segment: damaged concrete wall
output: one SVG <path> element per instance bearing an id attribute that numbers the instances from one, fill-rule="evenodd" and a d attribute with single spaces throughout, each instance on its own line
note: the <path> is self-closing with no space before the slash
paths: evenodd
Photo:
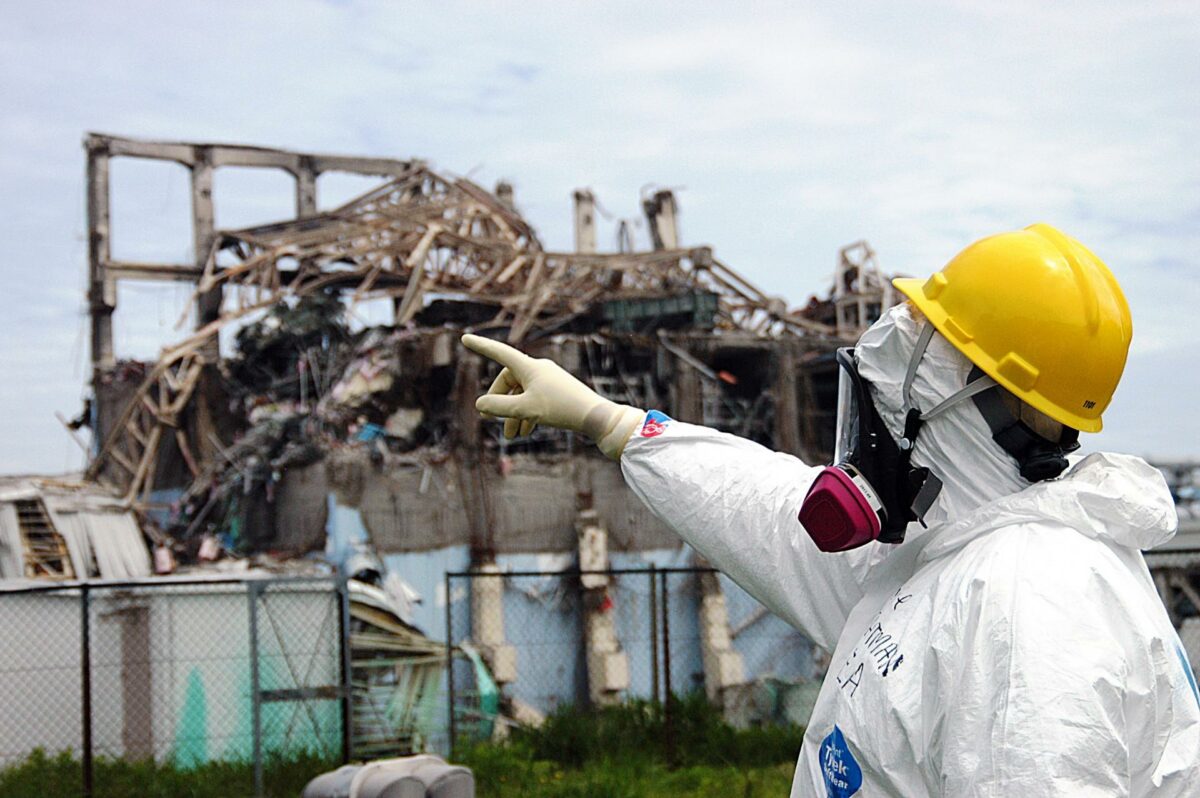
<path id="1" fill-rule="evenodd" d="M 276 491 L 277 508 L 275 518 L 276 531 L 274 545 L 278 550 L 297 555 L 324 549 L 328 517 L 328 496 L 329 486 L 324 462 L 318 462 L 308 466 L 291 468 L 286 471 Z"/>
<path id="2" fill-rule="evenodd" d="M 678 547 L 678 537 L 653 516 L 626 486 L 617 465 L 601 458 L 586 456 L 564 456 L 548 461 L 527 455 L 512 455 L 504 472 L 484 465 L 480 470 L 492 525 L 496 553 L 567 552 L 576 549 L 575 521 L 584 504 L 591 504 L 607 528 L 613 549 L 632 551 Z M 472 543 L 462 487 L 465 468 L 454 462 L 377 470 L 367 458 L 342 457 L 326 473 L 329 486 L 345 506 L 358 508 L 374 545 L 383 553 L 411 552 Z M 320 491 L 315 480 L 311 490 Z"/>

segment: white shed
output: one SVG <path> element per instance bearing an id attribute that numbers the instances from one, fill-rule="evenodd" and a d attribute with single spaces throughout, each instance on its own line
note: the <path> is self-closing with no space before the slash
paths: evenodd
<path id="1" fill-rule="evenodd" d="M 136 581 L 91 580 L 87 585 L 91 664 L 92 735 L 95 754 L 129 759 L 172 758 L 184 765 L 219 759 L 249 759 L 253 753 L 256 712 L 262 753 L 306 750 L 337 754 L 342 735 L 340 601 L 333 580 L 297 580 L 170 577 Z M 38 746 L 50 752 L 81 749 L 83 586 L 73 582 L 48 585 L 45 580 L 6 580 L 0 588 L 0 692 L 6 720 L 0 727 L 0 764 L 20 760 Z"/>

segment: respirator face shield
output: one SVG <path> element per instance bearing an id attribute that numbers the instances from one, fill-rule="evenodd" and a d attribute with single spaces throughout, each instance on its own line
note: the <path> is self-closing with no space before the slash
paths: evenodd
<path id="1" fill-rule="evenodd" d="M 942 483 L 925 468 L 913 468 L 910 463 L 911 451 L 921 422 L 919 411 L 910 412 L 904 438 L 898 442 L 893 438 L 876 409 L 867 383 L 858 372 L 853 349 L 843 348 L 836 352 L 839 377 L 834 465 L 823 470 L 814 482 L 801 507 L 798 519 L 821 550 L 831 552 L 848 550 L 875 541 L 898 543 L 902 541 L 909 522 L 920 518 L 936 496 Z M 918 361 L 924 347 L 913 355 Z"/>
<path id="2" fill-rule="evenodd" d="M 967 375 L 966 384 L 925 412 L 914 407 L 911 396 L 917 369 L 936 330 L 927 322 L 921 329 L 909 359 L 901 391 L 901 411 L 904 427 L 900 440 L 893 437 L 876 408 L 868 383 L 859 373 L 854 348 L 839 349 L 836 354 L 839 376 L 834 465 L 821 470 L 809 490 L 799 512 L 800 522 L 822 552 L 846 551 L 872 541 L 902 543 L 909 521 L 921 522 L 942 489 L 942 480 L 927 468 L 912 466 L 911 457 L 921 426 L 970 397 L 986 422 L 994 440 L 1017 463 L 1021 476 L 1030 483 L 1056 477 L 1067 467 L 1066 453 L 1078 448 L 1077 431 L 1042 417 L 1025 418 L 1024 406 L 1000 387 L 995 380 L 976 367 Z"/>
<path id="3" fill-rule="evenodd" d="M 859 428 L 859 395 L 864 391 L 865 386 L 853 361 L 853 349 L 838 349 L 835 355 L 839 367 L 836 415 L 836 434 L 833 459 L 834 463 L 842 462 L 853 447 Z M 844 360 L 848 365 L 843 365 Z"/>
<path id="4" fill-rule="evenodd" d="M 854 349 L 839 349 L 835 356 L 839 368 L 838 413 L 834 465 L 824 469 L 816 478 L 801 507 L 799 520 L 821 551 L 846 551 L 874 540 L 890 543 L 902 543 L 909 522 L 921 522 L 942 489 L 942 480 L 927 468 L 911 465 L 912 452 L 923 424 L 963 401 L 996 387 L 995 381 L 985 375 L 968 383 L 924 413 L 913 406 L 911 395 L 917 369 L 936 330 L 927 323 L 922 328 L 909 359 L 900 397 L 904 429 L 898 441 L 890 432 L 876 408 L 867 381 L 859 374 Z"/>

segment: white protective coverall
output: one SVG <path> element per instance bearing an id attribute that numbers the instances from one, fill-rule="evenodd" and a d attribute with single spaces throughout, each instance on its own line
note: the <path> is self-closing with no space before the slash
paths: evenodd
<path id="1" fill-rule="evenodd" d="M 1016 463 L 994 442 L 980 413 L 968 399 L 927 423 L 920 432 L 912 460 L 935 471 L 945 484 L 922 529 L 914 523 L 903 545 L 877 544 L 840 554 L 821 553 L 797 521 L 799 505 L 820 468 L 731 435 L 649 413 L 620 456 L 625 480 L 654 513 L 746 591 L 834 655 L 804 738 L 792 789 L 792 796 L 1200 796 L 1200 697 L 1183 649 L 1157 594 L 1141 552 L 1171 538 L 1178 520 L 1162 475 L 1138 457 L 1091 453 L 1058 479 L 1030 485 L 1018 476 Z M 872 383 L 877 408 L 895 435 L 901 429 L 900 388 L 921 324 L 904 304 L 892 309 L 863 336 L 858 348 L 860 374 Z M 917 369 L 913 403 L 925 411 L 964 385 L 972 365 L 937 334 Z"/>

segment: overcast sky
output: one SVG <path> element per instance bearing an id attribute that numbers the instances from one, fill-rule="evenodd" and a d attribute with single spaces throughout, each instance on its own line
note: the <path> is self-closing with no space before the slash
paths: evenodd
<path id="1" fill-rule="evenodd" d="M 550 248 L 569 249 L 571 190 L 590 185 L 610 219 L 602 220 L 600 244 L 612 249 L 616 219 L 637 217 L 639 191 L 649 183 L 677 189 L 684 244 L 711 244 L 720 259 L 794 305 L 827 288 L 839 246 L 865 237 L 886 271 L 927 275 L 974 238 L 1043 220 L 1059 226 L 1089 245 L 1117 273 L 1132 306 L 1135 334 L 1129 365 L 1100 436 L 1085 436 L 1086 445 L 1161 457 L 1199 457 L 1200 291 L 1200 10 L 1195 3 L 895 2 L 840 4 L 804 9 L 782 4 L 309 2 L 201 3 L 5 3 L 0 38 L 0 244 L 7 283 L 0 295 L 3 354 L 0 393 L 0 472 L 58 472 L 79 466 L 83 458 L 53 416 L 77 414 L 88 374 L 83 135 L 90 130 L 137 137 L 248 143 L 324 152 L 425 158 L 437 168 L 491 186 L 500 178 L 515 183 L 517 203 Z M 187 176 L 182 167 L 114 160 L 114 255 L 149 260 L 191 258 Z M 182 334 L 174 327 L 187 289 L 162 286 L 123 289 L 116 318 L 118 354 L 147 357 Z M 291 183 L 281 173 L 217 171 L 218 225 L 237 226 L 281 218 L 292 211 Z M 322 207 L 342 201 L 368 186 L 332 175 L 319 182 Z"/>

